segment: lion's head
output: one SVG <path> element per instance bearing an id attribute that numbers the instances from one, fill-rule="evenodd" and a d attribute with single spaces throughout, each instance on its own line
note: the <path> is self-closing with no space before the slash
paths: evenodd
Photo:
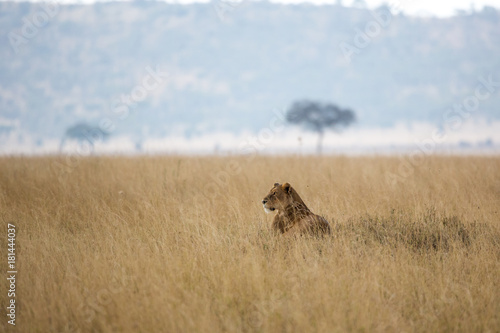
<path id="1" fill-rule="evenodd" d="M 296 202 L 298 202 L 305 206 L 302 200 L 297 193 L 291 186 L 289 183 L 280 184 L 276 182 L 266 197 L 262 200 L 263 206 L 267 214 L 268 213 L 277 210 L 284 210 L 288 207 L 292 205 Z"/>

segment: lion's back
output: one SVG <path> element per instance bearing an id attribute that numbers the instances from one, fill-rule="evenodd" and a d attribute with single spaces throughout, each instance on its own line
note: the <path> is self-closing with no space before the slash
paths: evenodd
<path id="1" fill-rule="evenodd" d="M 331 230 L 330 226 L 327 220 L 321 216 L 311 213 L 311 214 L 303 217 L 298 221 L 296 221 L 295 226 L 300 233 L 324 234 L 330 234 Z"/>

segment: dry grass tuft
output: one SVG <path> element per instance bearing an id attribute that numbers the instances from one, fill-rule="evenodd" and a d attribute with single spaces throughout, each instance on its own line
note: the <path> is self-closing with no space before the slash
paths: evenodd
<path id="1" fill-rule="evenodd" d="M 426 157 L 405 177 L 392 184 L 388 175 L 397 174 L 402 161 L 395 157 L 254 157 L 96 157 L 73 160 L 69 169 L 64 158 L 50 157 L 37 158 L 3 157 L 0 161 L 0 218 L 4 224 L 13 223 L 17 226 L 18 276 L 17 293 L 18 315 L 15 330 L 21 332 L 206 332 L 338 332 L 349 331 L 384 332 L 499 332 L 500 327 L 500 157 Z M 330 237 L 289 239 L 274 235 L 268 230 L 273 216 L 264 214 L 260 201 L 275 181 L 291 183 L 311 209 L 331 221 L 333 233 Z M 0 279 L 2 305 L 6 300 L 7 280 Z M 2 251 L 8 248 L 5 234 L 0 239 Z M 7 260 L 2 260 L 0 267 L 5 273 Z M 9 331 L 4 317 L 1 327 Z"/>
<path id="2" fill-rule="evenodd" d="M 495 231 L 490 225 L 476 221 L 466 224 L 456 216 L 436 217 L 436 210 L 432 209 L 420 220 L 415 220 L 403 212 L 397 214 L 393 213 L 387 218 L 375 216 L 358 219 L 349 219 L 346 224 L 337 225 L 336 234 L 349 235 L 361 241 L 366 245 L 373 243 L 396 248 L 402 246 L 408 249 L 421 252 L 432 251 L 447 251 L 460 248 L 467 249 L 474 245 L 480 244 L 494 247 L 500 245 L 499 239 L 495 236 Z"/>

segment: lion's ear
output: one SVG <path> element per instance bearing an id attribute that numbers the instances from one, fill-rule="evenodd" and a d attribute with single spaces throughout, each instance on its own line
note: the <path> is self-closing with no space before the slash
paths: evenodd
<path id="1" fill-rule="evenodd" d="M 274 186 L 275 187 L 280 186 L 280 184 L 279 183 L 275 183 Z"/>
<path id="2" fill-rule="evenodd" d="M 291 191 L 291 185 L 289 183 L 285 183 L 282 185 L 282 189 L 287 193 L 290 193 Z"/>

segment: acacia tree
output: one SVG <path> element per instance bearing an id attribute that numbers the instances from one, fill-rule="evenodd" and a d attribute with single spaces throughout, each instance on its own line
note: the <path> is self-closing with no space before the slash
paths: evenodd
<path id="1" fill-rule="evenodd" d="M 95 126 L 85 123 L 79 123 L 71 127 L 66 130 L 62 139 L 61 140 L 59 149 L 62 150 L 66 142 L 70 140 L 75 140 L 81 145 L 87 144 L 92 152 L 93 151 L 95 142 L 96 143 L 104 141 L 109 137 L 110 133 L 104 130 L 97 126 Z"/>
<path id="2" fill-rule="evenodd" d="M 328 103 L 325 104 L 307 100 L 294 102 L 287 112 L 286 118 L 289 123 L 302 126 L 307 130 L 311 130 L 318 133 L 317 150 L 318 154 L 321 154 L 324 135 L 326 129 L 338 130 L 342 127 L 346 127 L 355 121 L 355 113 L 349 109 L 341 109 L 336 105 Z"/>

